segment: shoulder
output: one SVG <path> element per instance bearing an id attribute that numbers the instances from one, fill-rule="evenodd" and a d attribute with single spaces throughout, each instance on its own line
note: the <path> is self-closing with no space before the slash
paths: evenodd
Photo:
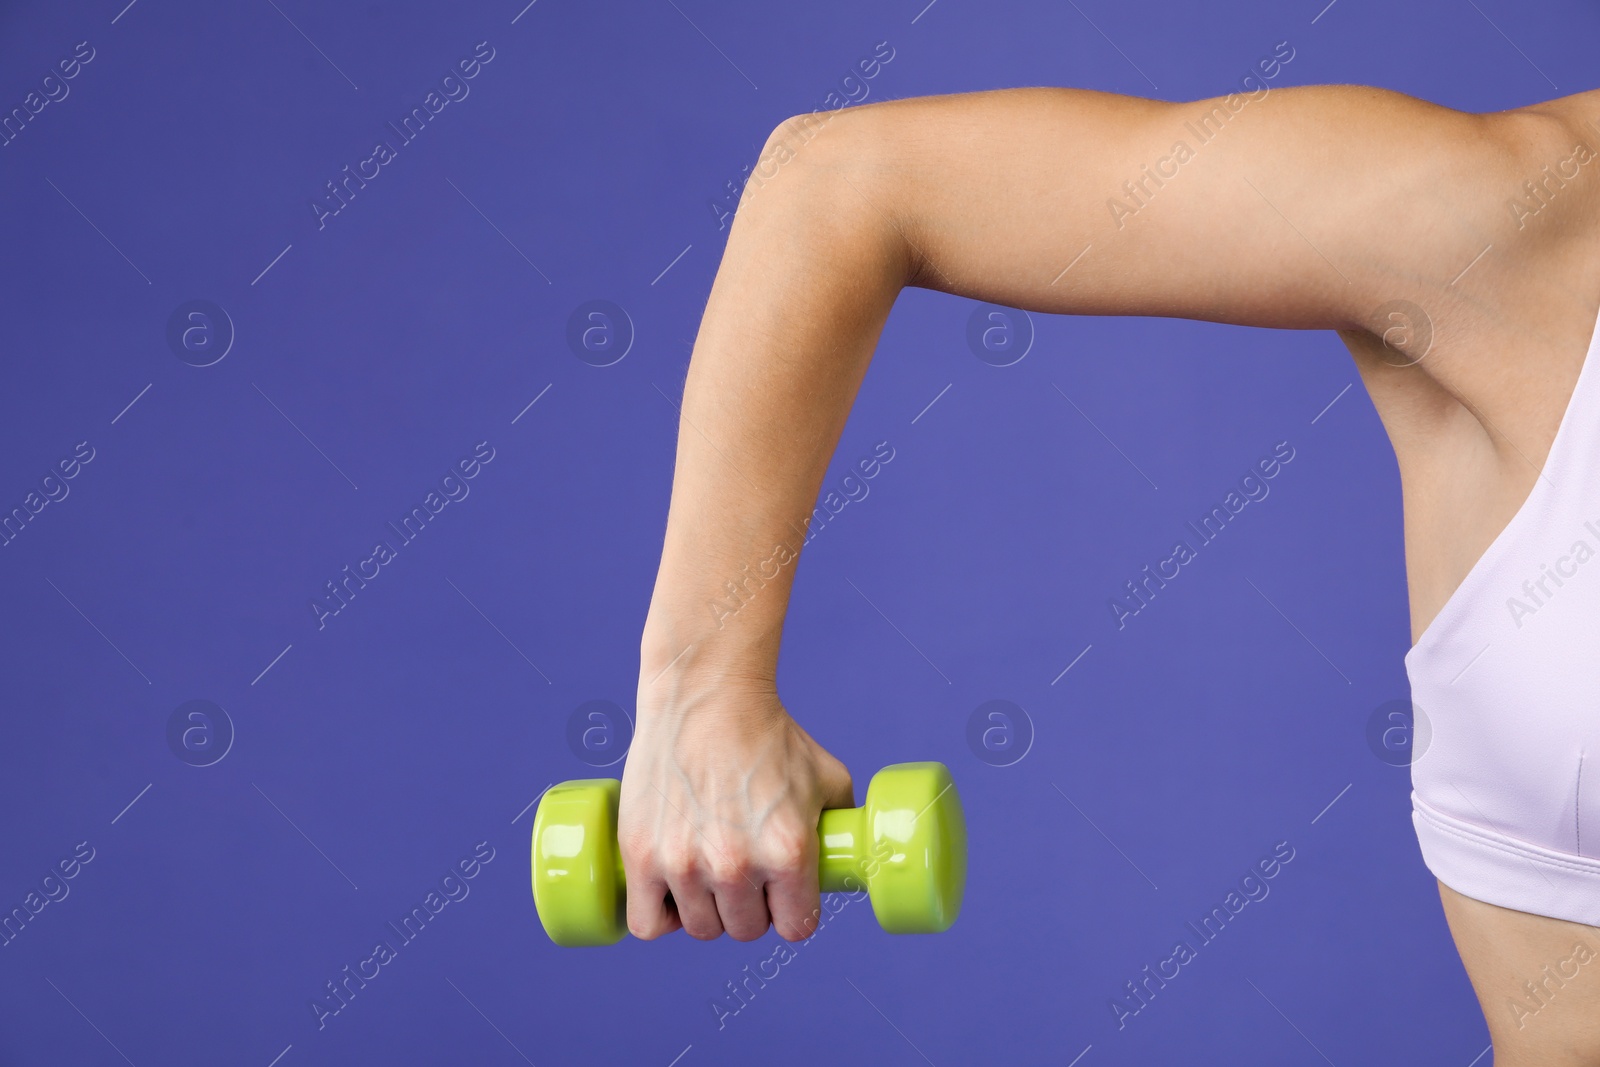
<path id="1" fill-rule="evenodd" d="M 1396 331 L 1395 338 L 1423 337 L 1422 347 L 1396 354 L 1377 331 L 1346 337 L 1403 463 L 1453 471 L 1466 455 L 1491 455 L 1489 465 L 1520 492 L 1536 476 L 1564 412 L 1600 315 L 1600 127 L 1600 91 L 1471 117 L 1474 134 L 1454 134 L 1442 149 L 1461 180 L 1445 183 L 1432 194 L 1439 204 L 1438 232 L 1452 234 L 1451 256 L 1434 260 L 1412 299 L 1422 330 Z"/>
<path id="2" fill-rule="evenodd" d="M 1554 237 L 1588 236 L 1583 224 L 1594 222 L 1600 198 L 1600 91 L 1592 91 L 1512 110 L 1479 116 L 1504 153 L 1516 163 L 1516 183 L 1504 190 L 1504 211 L 1516 234 L 1532 233 Z"/>

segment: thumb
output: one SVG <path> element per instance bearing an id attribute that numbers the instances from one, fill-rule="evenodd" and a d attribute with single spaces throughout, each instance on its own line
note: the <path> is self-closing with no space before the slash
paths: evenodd
<path id="1" fill-rule="evenodd" d="M 852 776 L 849 771 L 838 759 L 823 751 L 820 758 L 819 777 L 824 809 L 851 808 L 855 807 Z"/>

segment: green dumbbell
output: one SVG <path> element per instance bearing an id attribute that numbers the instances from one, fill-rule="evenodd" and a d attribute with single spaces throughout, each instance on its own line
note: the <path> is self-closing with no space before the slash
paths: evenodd
<path id="1" fill-rule="evenodd" d="M 866 888 L 879 924 L 889 933 L 937 933 L 948 929 L 956 919 L 962 903 L 966 871 L 966 831 L 961 803 L 947 766 L 936 762 L 915 762 L 887 766 L 871 778 L 863 808 L 823 810 L 819 825 L 819 883 L 821 892 L 854 892 Z M 537 809 L 532 830 L 532 890 L 540 920 L 551 940 L 565 947 L 614 944 L 626 934 L 626 883 L 616 836 L 620 782 L 614 779 L 584 779 L 559 783 L 548 790 Z"/>

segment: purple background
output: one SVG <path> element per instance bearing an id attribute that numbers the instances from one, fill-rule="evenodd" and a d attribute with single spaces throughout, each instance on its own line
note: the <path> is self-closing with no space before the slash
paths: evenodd
<path id="1" fill-rule="evenodd" d="M 1496 110 L 1588 88 L 1599 15 L 1574 0 L 1527 9 L 1503 0 L 1176 5 L 913 2 L 753 6 L 709 0 L 352 5 L 118 1 L 8 6 L 0 18 L 0 109 L 15 108 L 82 39 L 96 55 L 0 154 L 1 247 L 0 511 L 12 509 L 82 440 L 96 456 L 0 555 L 5 726 L 0 755 L 0 913 L 15 908 L 80 840 L 96 855 L 0 953 L 0 1064 L 259 1064 L 799 1064 L 1471 1063 L 1488 1039 L 1409 826 L 1407 771 L 1377 759 L 1366 738 L 1373 709 L 1406 695 L 1407 622 L 1396 463 L 1337 338 L 1174 321 L 1035 317 L 1032 350 L 1009 368 L 980 362 L 965 340 L 973 302 L 913 290 L 897 304 L 826 483 L 887 439 L 896 457 L 811 544 L 800 567 L 779 679 L 787 706 L 857 777 L 910 758 L 950 763 L 966 805 L 973 852 L 965 912 L 946 936 L 893 939 L 853 903 L 720 1030 L 710 1002 L 777 944 L 669 940 L 560 950 L 539 929 L 527 884 L 528 805 L 549 782 L 597 773 L 567 744 L 569 718 L 587 700 L 632 705 L 638 639 L 667 509 L 682 374 L 725 236 L 712 207 L 782 117 L 818 108 L 880 40 L 894 48 L 866 99 L 1052 83 L 1187 100 L 1225 92 L 1282 39 L 1297 53 L 1274 84 L 1369 82 L 1471 110 Z M 1280 440 L 1297 450 L 1270 490 L 1120 632 L 1106 603 Z M 1280 840 L 1297 850 L 1269 887 L 1119 1032 L 1108 1002 L 1177 940 Z M 469 888 L 320 1030 L 309 1003 L 482 840 L 496 851 Z M 320 231 L 309 203 L 482 40 L 495 50 L 469 87 Z M 321 631 L 308 602 L 485 439 L 496 458 Z M 168 316 L 194 298 L 220 304 L 238 334 L 225 359 L 195 368 L 167 346 Z M 624 360 L 595 368 L 568 348 L 568 316 L 590 299 L 621 305 L 636 334 Z M 173 709 L 198 698 L 224 707 L 237 736 L 220 763 L 188 766 L 167 742 Z M 968 747 L 968 717 L 994 698 L 1022 706 L 1036 736 L 1020 762 L 995 768 Z"/>

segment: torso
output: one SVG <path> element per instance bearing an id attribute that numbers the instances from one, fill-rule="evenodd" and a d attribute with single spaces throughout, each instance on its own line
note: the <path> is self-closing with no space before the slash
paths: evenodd
<path id="1" fill-rule="evenodd" d="M 1432 349 L 1417 363 L 1368 334 L 1341 332 L 1393 444 L 1401 474 L 1412 642 L 1419 638 L 1481 556 L 1522 505 L 1537 482 L 1591 342 L 1600 306 L 1600 161 L 1587 164 L 1510 242 L 1503 239 L 1459 279 L 1439 279 Z M 1504 120 L 1526 126 L 1523 168 L 1535 179 L 1544 164 L 1564 157 L 1580 139 L 1600 153 L 1600 130 L 1585 123 L 1600 116 L 1599 90 L 1506 115 Z"/>
<path id="2" fill-rule="evenodd" d="M 1394 447 L 1401 476 L 1406 566 L 1413 652 L 1453 594 L 1528 500 L 1542 473 L 1592 342 L 1600 307 L 1600 160 L 1594 161 L 1520 231 L 1498 224 L 1501 240 L 1459 280 L 1442 276 L 1431 285 L 1444 320 L 1436 324 L 1436 347 L 1415 367 L 1367 333 L 1341 332 Z M 1539 1027 L 1512 1026 L 1507 1006 L 1524 994 L 1523 981 L 1552 960 L 1561 958 L 1592 928 L 1489 904 L 1457 893 L 1440 882 L 1439 891 L 1454 938 L 1491 1030 L 1497 1064 L 1600 1063 L 1600 985 L 1571 983 L 1558 1003 L 1540 1013 Z M 1580 141 L 1600 152 L 1599 90 L 1504 115 L 1521 148 L 1511 169 L 1532 179 Z M 1474 189 L 1463 204 L 1513 195 L 1497 174 L 1494 190 Z M 1513 699 L 1502 709 L 1507 717 L 1524 715 Z M 1475 210 L 1461 212 L 1468 225 L 1478 222 Z M 1459 620 L 1461 609 L 1483 605 L 1449 604 Z M 1438 771 L 1438 755 L 1426 769 Z"/>

